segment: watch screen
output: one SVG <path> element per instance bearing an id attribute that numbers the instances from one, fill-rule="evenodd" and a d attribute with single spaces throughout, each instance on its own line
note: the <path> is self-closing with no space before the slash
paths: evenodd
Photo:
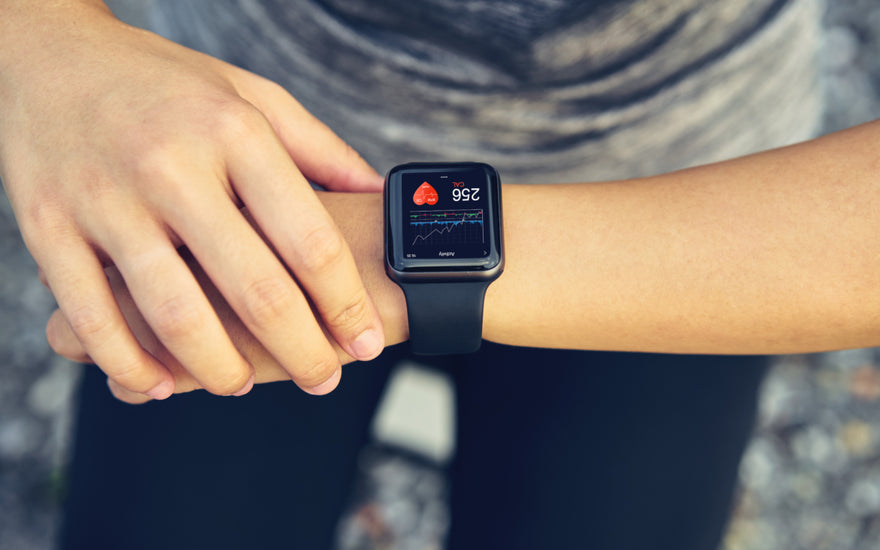
<path id="1" fill-rule="evenodd" d="M 485 171 L 478 168 L 427 173 L 403 173 L 400 199 L 402 203 L 402 239 L 403 257 L 407 259 L 427 259 L 484 258 L 489 255 L 491 237 L 487 223 L 487 210 L 489 202 L 488 179 Z"/>

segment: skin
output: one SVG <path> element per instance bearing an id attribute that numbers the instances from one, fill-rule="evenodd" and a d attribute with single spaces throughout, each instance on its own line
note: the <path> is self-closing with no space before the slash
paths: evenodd
<path id="1" fill-rule="evenodd" d="M 540 347 L 671 353 L 730 354 L 769 354 L 802 353 L 880 345 L 880 155 L 880 120 L 790 147 L 654 177 L 607 183 L 529 186 L 504 185 L 503 192 L 506 271 L 487 290 L 484 311 L 484 338 L 498 343 Z M 384 273 L 381 195 L 325 193 L 320 197 L 352 247 L 362 277 L 382 316 L 389 345 L 408 338 L 403 293 Z M 284 380 L 287 375 L 214 291 L 207 290 L 236 347 L 256 368 L 256 382 Z M 56 352 L 76 360 L 88 359 L 60 311 L 48 323 L 49 340 Z M 125 307 L 127 292 L 119 277 L 111 275 L 113 286 L 139 338 L 159 358 L 166 354 L 133 307 Z M 110 383 L 116 397 L 135 404 L 150 399 Z M 177 391 L 198 389 L 198 382 L 178 368 Z M 341 363 L 352 360 L 337 347 Z"/>
<path id="2" fill-rule="evenodd" d="M 119 388 L 161 399 L 179 390 L 174 383 L 179 369 L 209 391 L 222 395 L 247 393 L 254 382 L 256 366 L 237 350 L 197 279 L 176 250 L 182 245 L 250 333 L 291 379 L 308 392 L 327 393 L 339 380 L 340 363 L 334 345 L 363 360 L 377 356 L 384 346 L 384 329 L 343 235 L 306 180 L 336 191 L 380 191 L 382 179 L 348 146 L 276 84 L 118 21 L 101 1 L 4 0 L 0 8 L 0 174 L 25 241 L 80 345 Z M 111 265 L 130 291 L 133 306 L 167 354 L 159 357 L 140 344 L 124 318 L 103 270 Z M 240 213 L 243 206 L 253 215 L 253 225 Z"/>

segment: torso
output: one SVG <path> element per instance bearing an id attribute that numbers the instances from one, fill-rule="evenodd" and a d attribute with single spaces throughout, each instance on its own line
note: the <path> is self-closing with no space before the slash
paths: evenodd
<path id="1" fill-rule="evenodd" d="M 257 72 L 286 86 L 294 96 L 363 154 L 380 172 L 397 163 L 416 160 L 482 160 L 498 166 L 505 181 L 540 182 L 585 181 L 646 175 L 734 156 L 813 137 L 822 113 L 814 58 L 819 37 L 820 0 L 603 0 L 580 2 L 573 0 L 478 1 L 430 0 L 296 0 L 235 0 L 219 3 L 190 0 L 154 0 L 156 29 L 175 40 Z"/>

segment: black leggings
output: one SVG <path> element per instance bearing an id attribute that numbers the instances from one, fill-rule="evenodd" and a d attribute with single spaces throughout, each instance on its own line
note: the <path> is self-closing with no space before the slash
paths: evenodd
<path id="1" fill-rule="evenodd" d="M 486 344 L 480 354 L 440 361 L 437 366 L 449 370 L 457 386 L 457 453 L 451 471 L 452 523 L 449 548 L 456 550 L 483 548 L 575 548 L 716 550 L 725 526 L 740 457 L 752 429 L 758 387 L 768 362 L 763 358 L 646 355 L 525 349 Z M 377 361 L 346 366 L 340 387 L 328 397 L 309 397 L 290 383 L 261 384 L 243 398 L 219 398 L 201 391 L 142 406 L 129 406 L 113 400 L 99 371 L 91 367 L 83 382 L 61 546 L 66 549 L 330 548 L 338 518 L 350 496 L 358 452 L 367 443 L 369 423 L 392 366 L 405 356 L 405 345 L 388 349 Z"/>

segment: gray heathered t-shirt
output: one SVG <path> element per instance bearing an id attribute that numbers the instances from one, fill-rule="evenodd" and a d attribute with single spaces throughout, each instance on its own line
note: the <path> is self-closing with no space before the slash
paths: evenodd
<path id="1" fill-rule="evenodd" d="M 153 27 L 169 38 L 244 67 L 280 83 L 382 171 L 397 163 L 420 160 L 481 160 L 497 166 L 506 182 L 592 181 L 646 175 L 740 155 L 813 137 L 819 129 L 822 105 L 815 60 L 820 34 L 821 0 L 471 0 L 227 0 L 154 0 Z"/>

